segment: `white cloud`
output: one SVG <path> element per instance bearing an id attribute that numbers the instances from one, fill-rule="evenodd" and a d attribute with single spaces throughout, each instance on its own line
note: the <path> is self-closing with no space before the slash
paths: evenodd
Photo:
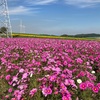
<path id="1" fill-rule="evenodd" d="M 82 8 L 88 7 L 92 7 L 98 5 L 96 4 L 100 3 L 100 0 L 65 0 L 66 4 L 70 5 L 74 5 Z"/>
<path id="2" fill-rule="evenodd" d="M 54 3 L 59 0 L 24 0 L 23 2 L 20 0 L 8 0 L 9 6 L 9 11 L 10 15 L 31 15 L 29 14 L 35 15 L 40 11 L 39 8 L 35 8 L 37 4 L 38 5 L 45 5 L 49 4 Z M 27 7 L 23 6 L 26 5 L 27 5 Z"/>
<path id="3" fill-rule="evenodd" d="M 39 11 L 36 11 L 36 8 L 32 9 L 32 8 L 21 6 L 17 6 L 19 7 L 13 7 L 9 8 L 9 11 L 10 15 L 23 15 L 24 13 L 24 15 L 33 13 L 37 13 Z"/>
<path id="4" fill-rule="evenodd" d="M 26 0 L 27 3 L 35 5 L 45 5 L 49 4 L 54 3 L 59 0 L 33 0 L 35 1 L 31 0 Z"/>

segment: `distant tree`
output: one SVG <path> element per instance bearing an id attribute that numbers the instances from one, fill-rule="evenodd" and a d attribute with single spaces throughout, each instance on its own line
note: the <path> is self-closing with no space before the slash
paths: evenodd
<path id="1" fill-rule="evenodd" d="M 2 33 L 7 34 L 7 28 L 5 27 L 1 27 L 0 29 L 0 33 L 2 34 L 4 34 Z"/>
<path id="2" fill-rule="evenodd" d="M 69 35 L 66 34 L 64 34 L 60 36 L 64 37 L 67 37 Z"/>

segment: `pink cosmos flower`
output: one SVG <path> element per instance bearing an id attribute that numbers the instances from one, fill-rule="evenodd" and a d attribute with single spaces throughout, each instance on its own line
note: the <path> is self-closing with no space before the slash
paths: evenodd
<path id="1" fill-rule="evenodd" d="M 58 66 L 57 68 L 53 67 L 52 70 L 58 73 L 60 73 L 61 70 Z"/>
<path id="2" fill-rule="evenodd" d="M 62 64 L 67 65 L 67 61 L 63 61 L 65 62 Z"/>
<path id="3" fill-rule="evenodd" d="M 7 62 L 5 58 L 1 58 L 1 60 L 3 64 Z"/>
<path id="4" fill-rule="evenodd" d="M 58 88 L 56 87 L 54 87 L 54 93 L 56 96 L 59 92 Z"/>
<path id="5" fill-rule="evenodd" d="M 100 83 L 98 83 L 97 86 L 99 89 L 100 91 Z"/>
<path id="6" fill-rule="evenodd" d="M 24 69 L 22 67 L 19 71 L 19 73 L 23 73 L 24 71 Z"/>
<path id="7" fill-rule="evenodd" d="M 75 84 L 74 80 L 70 79 L 68 80 L 70 84 L 71 85 L 76 88 L 77 88 L 76 84 Z"/>
<path id="8" fill-rule="evenodd" d="M 18 77 L 14 76 L 13 75 L 13 80 L 11 81 L 15 82 L 13 81 L 17 82 L 18 81 Z"/>
<path id="9" fill-rule="evenodd" d="M 8 99 L 9 97 L 9 95 L 6 95 L 5 98 Z"/>
<path id="10" fill-rule="evenodd" d="M 14 95 L 17 100 L 21 100 L 21 99 L 23 92 L 24 91 L 15 90 L 14 93 Z"/>
<path id="11" fill-rule="evenodd" d="M 78 77 L 82 77 L 86 75 L 84 71 L 81 71 L 78 75 Z"/>
<path id="12" fill-rule="evenodd" d="M 28 88 L 27 87 L 27 85 L 25 84 L 21 85 L 20 85 L 17 87 L 21 90 Z"/>
<path id="13" fill-rule="evenodd" d="M 42 90 L 42 92 L 45 97 L 50 94 L 52 93 L 52 91 L 50 87 L 44 87 Z"/>
<path id="14" fill-rule="evenodd" d="M 68 80 L 71 85 L 75 84 L 74 81 L 75 80 L 69 79 Z"/>
<path id="15" fill-rule="evenodd" d="M 66 87 L 61 89 L 60 88 L 60 92 L 62 95 L 67 94 L 67 96 L 71 96 L 70 92 L 68 91 Z"/>
<path id="16" fill-rule="evenodd" d="M 19 96 L 18 95 L 20 91 L 19 90 L 15 90 L 14 93 L 15 96 Z"/>
<path id="17" fill-rule="evenodd" d="M 21 91 L 24 87 L 24 85 L 19 85 L 18 87 Z"/>
<path id="18" fill-rule="evenodd" d="M 79 100 L 78 96 L 76 99 L 77 100 Z"/>
<path id="19" fill-rule="evenodd" d="M 25 72 L 22 77 L 22 79 L 26 79 L 28 76 L 27 72 L 26 74 Z"/>
<path id="20" fill-rule="evenodd" d="M 87 88 L 87 84 L 85 83 L 80 83 L 79 87 L 81 88 L 79 89 L 85 90 Z"/>
<path id="21" fill-rule="evenodd" d="M 66 90 L 67 88 L 62 82 L 60 85 L 61 89 Z"/>
<path id="22" fill-rule="evenodd" d="M 15 98 L 18 100 L 20 100 L 22 96 L 21 95 L 19 90 L 15 90 L 14 93 Z"/>
<path id="23" fill-rule="evenodd" d="M 74 80 L 70 79 L 66 79 L 65 81 L 65 85 L 68 85 L 66 86 L 71 85 L 72 85 L 72 86 L 77 88 L 77 86 L 75 84 Z"/>
<path id="24" fill-rule="evenodd" d="M 66 74 L 61 74 L 61 78 L 65 78 L 64 79 L 66 78 Z"/>
<path id="25" fill-rule="evenodd" d="M 11 100 L 18 100 L 16 98 L 12 98 Z"/>
<path id="26" fill-rule="evenodd" d="M 89 82 L 85 82 L 87 83 L 87 87 L 91 89 L 94 87 L 94 84 L 88 81 Z"/>
<path id="27" fill-rule="evenodd" d="M 68 79 L 65 80 L 65 85 L 67 85 L 67 86 L 71 84 L 69 83 Z"/>
<path id="28" fill-rule="evenodd" d="M 35 60 L 33 58 L 32 63 L 35 63 Z"/>
<path id="29" fill-rule="evenodd" d="M 58 91 L 55 91 L 54 94 L 57 95 L 58 93 Z"/>
<path id="30" fill-rule="evenodd" d="M 36 65 L 39 66 L 42 64 L 40 62 L 36 62 Z"/>
<path id="31" fill-rule="evenodd" d="M 82 64 L 83 62 L 84 61 L 80 58 L 78 58 L 76 59 L 77 63 L 78 63 Z"/>
<path id="32" fill-rule="evenodd" d="M 56 75 L 51 75 L 53 76 L 49 76 L 51 82 L 55 82 L 56 80 Z"/>
<path id="33" fill-rule="evenodd" d="M 96 76 L 92 74 L 87 71 L 86 70 L 87 76 L 87 78 L 91 81 L 96 81 Z"/>
<path id="34" fill-rule="evenodd" d="M 71 68 L 73 66 L 70 64 L 68 64 L 68 68 Z"/>
<path id="35" fill-rule="evenodd" d="M 11 93 L 12 92 L 12 88 L 8 88 L 10 89 L 7 91 Z"/>
<path id="36" fill-rule="evenodd" d="M 92 90 L 94 93 L 98 93 L 99 89 L 97 86 L 94 86 L 92 89 Z"/>
<path id="37" fill-rule="evenodd" d="M 90 62 L 86 62 L 86 63 L 89 67 L 90 63 Z"/>
<path id="38" fill-rule="evenodd" d="M 12 85 L 13 87 L 16 86 L 16 83 L 13 83 Z"/>
<path id="39" fill-rule="evenodd" d="M 9 72 L 10 70 L 11 69 L 7 69 L 6 72 Z"/>
<path id="40" fill-rule="evenodd" d="M 64 96 L 63 95 L 62 100 L 72 100 L 70 96 Z"/>
<path id="41" fill-rule="evenodd" d="M 11 77 L 10 75 L 7 75 L 6 78 L 7 81 L 9 81 Z"/>
<path id="42" fill-rule="evenodd" d="M 34 88 L 30 91 L 29 96 L 30 94 L 32 98 L 34 95 L 37 91 L 37 90 L 38 89 Z"/>
<path id="43" fill-rule="evenodd" d="M 3 75 L 1 75 L 0 78 L 1 79 L 5 76 Z"/>

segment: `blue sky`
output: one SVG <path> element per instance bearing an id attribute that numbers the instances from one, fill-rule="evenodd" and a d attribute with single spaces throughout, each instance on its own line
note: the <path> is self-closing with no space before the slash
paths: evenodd
<path id="1" fill-rule="evenodd" d="M 47 34 L 54 34 L 59 35 L 64 34 L 68 34 L 91 33 L 91 32 L 100 33 L 100 0 L 8 0 L 8 4 L 11 21 L 12 27 L 14 32 L 20 32 L 19 24 L 22 19 L 23 26 L 25 26 L 25 31 L 28 33 Z M 23 28 L 22 32 L 23 30 L 24 32 L 24 27 Z"/>

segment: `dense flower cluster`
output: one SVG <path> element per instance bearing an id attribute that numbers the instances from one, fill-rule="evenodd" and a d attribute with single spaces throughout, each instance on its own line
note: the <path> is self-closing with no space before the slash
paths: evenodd
<path id="1" fill-rule="evenodd" d="M 14 39 L 0 39 L 0 83 L 5 88 L 0 88 L 1 92 L 0 94 L 0 98 L 2 98 L 2 100 L 8 99 L 13 100 L 45 100 L 41 98 L 50 98 L 47 100 L 56 100 L 52 98 L 58 98 L 58 100 L 81 100 L 83 97 L 79 94 L 85 92 L 86 92 L 87 95 L 88 90 L 90 94 L 90 98 L 92 98 L 98 96 L 98 100 L 100 99 L 100 68 L 100 42 L 98 41 L 90 41 L 72 40 L 68 40 L 46 39 L 32 39 L 22 38 L 16 39 L 18 38 Z"/>

